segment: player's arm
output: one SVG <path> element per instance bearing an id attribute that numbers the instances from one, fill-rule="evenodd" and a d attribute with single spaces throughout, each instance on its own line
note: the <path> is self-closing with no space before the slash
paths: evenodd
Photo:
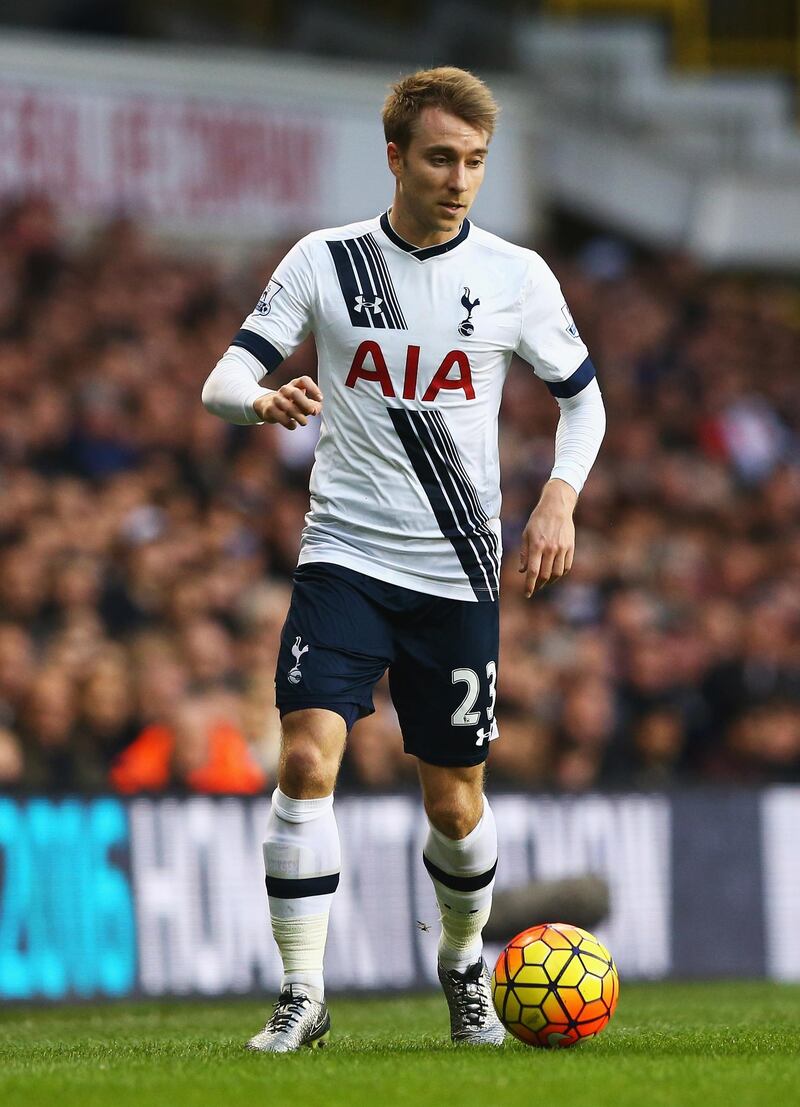
<path id="1" fill-rule="evenodd" d="M 321 410 L 322 394 L 316 383 L 308 376 L 297 377 L 276 390 L 265 389 L 259 384 L 264 375 L 263 366 L 252 357 L 248 357 L 232 345 L 225 353 L 206 380 L 202 393 L 202 403 L 209 412 L 227 421 L 240 425 L 265 423 L 280 424 L 291 430 L 298 425 L 307 425 L 308 417 L 318 415 Z"/>
<path id="2" fill-rule="evenodd" d="M 260 383 L 307 337 L 313 315 L 314 289 L 313 267 L 306 239 L 293 248 L 277 268 L 257 304 L 206 381 L 202 393 L 202 401 L 207 410 L 229 422 L 238 424 L 277 423 L 291 430 L 307 423 L 308 417 L 318 415 L 321 409 L 322 393 L 316 383 L 308 375 L 296 378 L 276 390 L 265 389 Z"/>
<path id="3" fill-rule="evenodd" d="M 605 411 L 599 387 L 595 378 L 577 396 L 558 398 L 560 417 L 556 433 L 555 462 L 550 478 L 543 488 L 541 496 L 529 519 L 522 536 L 519 571 L 525 574 L 525 593 L 528 597 L 551 580 L 562 578 L 572 567 L 575 549 L 575 531 L 573 515 L 579 494 L 598 452 L 605 430 Z"/>
<path id="4" fill-rule="evenodd" d="M 529 289 L 523 311 L 522 332 L 518 350 L 533 366 L 535 371 L 545 382 L 559 404 L 560 415 L 555 444 L 555 462 L 550 476 L 523 532 L 520 551 L 519 572 L 525 575 L 524 591 L 528 598 L 551 580 L 561 579 L 571 569 L 575 550 L 574 510 L 584 483 L 598 452 L 605 430 L 605 412 L 593 365 L 575 327 L 556 279 L 539 258 L 540 268 L 538 277 Z"/>

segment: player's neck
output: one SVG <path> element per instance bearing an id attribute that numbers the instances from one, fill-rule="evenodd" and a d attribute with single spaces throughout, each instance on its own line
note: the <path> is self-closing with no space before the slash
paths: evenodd
<path id="1" fill-rule="evenodd" d="M 387 215 L 393 231 L 407 243 L 417 249 L 422 249 L 443 244 L 458 236 L 461 230 L 463 223 L 453 232 L 447 231 L 431 231 L 427 229 L 411 216 L 396 199 L 388 210 Z"/>

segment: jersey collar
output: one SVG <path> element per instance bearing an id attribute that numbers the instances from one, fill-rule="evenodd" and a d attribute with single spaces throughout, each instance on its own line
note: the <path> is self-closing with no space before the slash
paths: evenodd
<path id="1" fill-rule="evenodd" d="M 384 233 L 394 245 L 411 255 L 421 262 L 451 251 L 463 242 L 468 236 L 470 229 L 470 221 L 465 218 L 458 233 L 452 238 L 444 243 L 424 248 L 419 248 L 408 242 L 398 235 L 392 227 L 389 219 L 388 212 L 384 212 L 380 217 L 380 226 Z"/>

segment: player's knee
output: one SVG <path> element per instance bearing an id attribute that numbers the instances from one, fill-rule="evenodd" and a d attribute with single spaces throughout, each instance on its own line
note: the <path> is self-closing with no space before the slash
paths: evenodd
<path id="1" fill-rule="evenodd" d="M 329 760 L 316 743 L 309 741 L 293 741 L 282 753 L 280 768 L 280 786 L 282 791 L 295 798 L 305 798 L 329 794 L 335 785 L 337 765 Z"/>
<path id="2" fill-rule="evenodd" d="M 455 794 L 435 797 L 426 801 L 426 813 L 431 824 L 444 836 L 452 840 L 459 840 L 466 837 L 475 827 L 480 819 L 483 805 L 482 796 L 477 798 Z"/>

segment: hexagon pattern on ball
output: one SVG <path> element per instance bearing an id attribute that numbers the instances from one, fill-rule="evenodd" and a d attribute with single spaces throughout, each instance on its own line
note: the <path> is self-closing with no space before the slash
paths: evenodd
<path id="1" fill-rule="evenodd" d="M 593 934 L 570 924 L 552 923 L 534 926 L 520 933 L 510 941 L 498 958 L 492 978 L 492 996 L 498 1015 L 510 1032 L 523 1043 L 544 1048 L 561 1048 L 571 1046 L 600 1032 L 613 1015 L 619 992 L 618 974 L 610 953 Z"/>

